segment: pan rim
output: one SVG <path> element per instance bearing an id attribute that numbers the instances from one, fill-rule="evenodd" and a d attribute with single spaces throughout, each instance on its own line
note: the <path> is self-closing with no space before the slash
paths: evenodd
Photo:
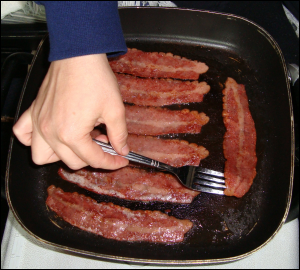
<path id="1" fill-rule="evenodd" d="M 193 12 L 208 13 L 231 17 L 245 21 L 253 25 L 259 29 L 261 34 L 263 34 L 273 46 L 280 57 L 284 72 L 288 94 L 291 120 L 291 166 L 290 181 L 288 199 L 286 203 L 286 209 L 283 217 L 277 228 L 269 238 L 262 244 L 256 248 L 250 251 L 240 255 L 226 258 L 190 260 L 167 260 L 145 259 L 117 256 L 102 254 L 86 251 L 57 244 L 47 240 L 45 240 L 36 235 L 28 229 L 22 221 L 12 203 L 10 198 L 9 187 L 9 180 L 11 155 L 15 137 L 16 136 L 12 135 L 9 148 L 9 153 L 7 161 L 5 180 L 6 188 L 6 197 L 10 208 L 14 216 L 23 229 L 36 239 L 42 243 L 63 250 L 85 255 L 96 257 L 100 259 L 105 259 L 113 261 L 135 263 L 139 264 L 172 265 L 200 265 L 215 264 L 233 262 L 247 257 L 259 250 L 269 243 L 276 235 L 283 225 L 288 215 L 291 203 L 291 197 L 293 189 L 294 171 L 295 145 L 294 122 L 294 117 L 292 103 L 292 99 L 288 75 L 287 66 L 282 52 L 279 46 L 272 36 L 263 28 L 254 22 L 243 17 L 237 15 L 226 13 L 204 10 L 199 10 L 170 7 L 151 7 L 151 9 L 193 11 Z M 19 115 L 24 95 L 31 72 L 35 62 L 44 43 L 48 37 L 48 33 L 41 41 L 38 47 L 35 55 L 32 61 L 30 69 L 26 77 L 23 87 L 15 117 L 15 123 L 19 117 Z M 118 9 L 132 9 L 136 10 L 141 9 L 150 9 L 147 7 L 122 7 Z"/>

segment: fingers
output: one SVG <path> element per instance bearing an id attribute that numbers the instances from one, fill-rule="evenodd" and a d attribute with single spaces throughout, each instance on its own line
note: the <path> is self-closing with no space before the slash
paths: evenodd
<path id="1" fill-rule="evenodd" d="M 32 154 L 32 159 L 35 164 L 40 165 L 56 162 L 62 160 L 70 169 L 76 170 L 89 165 L 96 168 L 113 169 L 125 166 L 129 163 L 127 160 L 121 157 L 111 155 L 103 152 L 100 146 L 99 146 L 90 139 L 94 137 L 99 140 L 108 143 L 108 137 L 96 130 L 92 131 L 91 134 L 82 139 L 81 143 L 76 144 L 76 146 L 69 143 L 69 145 L 62 143 L 56 143 L 56 145 L 49 145 L 35 128 L 33 127 L 31 118 L 30 109 L 29 109 L 23 113 L 23 114 L 14 126 L 13 131 L 20 142 L 27 146 L 31 146 Z"/>
<path id="2" fill-rule="evenodd" d="M 21 143 L 27 146 L 30 146 L 31 144 L 31 139 L 33 127 L 32 126 L 32 121 L 30 111 L 30 109 L 26 110 L 15 124 L 13 127 L 13 132 L 18 139 Z"/>
<path id="3" fill-rule="evenodd" d="M 79 169 L 88 165 L 96 168 L 115 169 L 128 165 L 128 161 L 120 156 L 113 156 L 103 152 L 102 148 L 93 141 L 92 136 L 104 142 L 109 140 L 118 153 L 122 155 L 128 154 L 129 149 L 126 143 L 127 137 L 127 131 L 125 117 L 125 110 L 116 79 L 110 67 L 105 54 L 98 54 L 71 58 L 52 62 L 46 77 L 32 106 L 23 114 L 15 125 L 13 130 L 20 142 L 32 148 L 32 159 L 37 164 L 44 164 L 61 160 L 72 169 Z M 91 131 L 100 123 L 106 124 L 108 137 Z"/>
<path id="4" fill-rule="evenodd" d="M 34 129 L 32 133 L 32 159 L 36 164 L 40 165 L 55 162 L 61 160 L 70 168 L 74 170 L 80 169 L 89 165 L 96 168 L 111 169 L 116 169 L 127 165 L 128 161 L 123 158 L 104 153 L 100 146 L 93 142 L 89 133 L 82 139 L 76 139 L 73 141 L 65 141 L 51 140 L 48 144 L 40 134 L 39 132 Z M 107 142 L 107 136 L 101 134 L 96 137 L 101 140 Z M 94 132 L 96 136 L 99 132 Z"/>
<path id="5" fill-rule="evenodd" d="M 64 153 L 61 156 L 57 155 L 49 145 L 42 137 L 39 133 L 34 127 L 32 123 L 31 112 L 31 108 L 30 108 L 24 112 L 16 123 L 13 127 L 13 131 L 15 135 L 21 143 L 27 146 L 31 146 L 32 154 L 32 159 L 35 164 L 40 165 L 56 162 L 62 160 L 71 168 L 78 169 L 88 165 L 79 158 L 67 147 L 62 145 L 59 147 L 61 151 L 58 152 Z"/>
<path id="6" fill-rule="evenodd" d="M 55 162 L 61 159 L 53 152 L 53 151 L 45 141 L 35 132 L 33 132 L 33 127 L 31 115 L 31 108 L 30 108 L 24 112 L 16 123 L 13 127 L 13 132 L 20 142 L 27 146 L 32 146 L 32 156 L 33 162 L 37 164 L 37 165 Z"/>
<path id="7" fill-rule="evenodd" d="M 127 155 L 129 152 L 129 148 L 127 144 L 127 139 L 128 135 L 126 122 L 125 115 L 125 109 L 123 103 L 114 111 L 114 113 L 109 115 L 111 116 L 105 121 L 107 130 L 108 137 L 111 144 L 116 151 L 118 153 L 122 155 Z"/>
<path id="8" fill-rule="evenodd" d="M 61 144 L 57 144 L 56 147 L 50 146 L 37 131 L 32 133 L 32 143 L 31 147 L 32 153 L 32 159 L 35 164 L 40 165 L 51 163 L 61 160 L 71 169 L 76 170 L 88 165 L 78 157 L 70 148 L 65 145 Z M 56 149 L 54 153 L 54 149 Z"/>
<path id="9" fill-rule="evenodd" d="M 119 168 L 128 165 L 128 160 L 119 156 L 114 156 L 107 153 L 104 153 L 101 147 L 94 142 L 93 142 L 91 137 L 88 133 L 84 138 L 77 143 L 71 146 L 72 149 L 77 155 L 80 158 L 92 167 L 97 168 L 110 169 L 110 170 Z M 105 137 L 101 136 L 99 137 L 103 139 L 105 139 Z"/>

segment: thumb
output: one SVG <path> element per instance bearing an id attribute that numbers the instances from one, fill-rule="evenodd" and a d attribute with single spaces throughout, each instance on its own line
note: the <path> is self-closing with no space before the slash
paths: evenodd
<path id="1" fill-rule="evenodd" d="M 118 110 L 114 110 L 114 113 L 111 113 L 109 118 L 105 122 L 107 130 L 107 134 L 110 142 L 116 152 L 122 155 L 127 155 L 129 152 L 129 148 L 127 144 L 127 139 L 128 135 L 126 122 L 124 105 L 122 103 L 122 105 Z"/>

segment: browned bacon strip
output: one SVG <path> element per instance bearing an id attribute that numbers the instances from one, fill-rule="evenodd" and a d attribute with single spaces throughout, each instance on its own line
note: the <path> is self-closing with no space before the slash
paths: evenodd
<path id="1" fill-rule="evenodd" d="M 161 106 L 173 104 L 181 104 L 193 102 L 202 102 L 204 95 L 209 92 L 210 86 L 206 82 L 202 82 L 198 83 L 197 81 L 189 82 L 191 81 L 182 81 L 170 79 L 164 79 L 140 78 L 133 76 L 121 74 L 116 74 L 119 85 L 122 97 L 124 102 L 131 103 L 138 105 L 149 106 Z"/>
<path id="2" fill-rule="evenodd" d="M 207 65 L 203 63 L 195 61 L 190 60 L 179 56 L 176 56 L 170 53 L 144 52 L 140 50 L 134 49 L 128 49 L 128 52 L 124 55 L 115 59 L 114 59 L 109 62 L 111 67 L 114 72 L 123 73 L 129 74 L 142 77 L 167 78 L 172 78 L 192 80 L 196 80 L 199 78 L 199 74 L 205 73 L 208 69 Z"/>
<path id="3" fill-rule="evenodd" d="M 145 135 L 160 135 L 176 133 L 200 133 L 201 127 L 209 121 L 209 117 L 204 114 L 206 113 L 199 113 L 196 111 L 189 111 L 188 109 L 184 109 L 180 111 L 169 110 L 164 108 L 149 107 L 139 106 L 125 106 L 126 110 L 126 120 L 127 124 L 128 132 L 132 134 Z"/>
<path id="4" fill-rule="evenodd" d="M 199 165 L 201 160 L 207 157 L 210 153 L 203 146 L 199 146 L 193 143 L 189 144 L 187 141 L 170 139 L 161 139 L 154 137 L 149 136 L 145 136 L 129 135 L 127 142 L 131 151 L 148 157 L 170 165 L 176 167 L 181 167 L 186 165 L 197 166 Z"/>
<path id="5" fill-rule="evenodd" d="M 149 172 L 145 170 L 131 167 L 127 167 L 112 171 L 91 169 L 93 168 L 70 171 L 63 169 L 59 169 L 59 175 L 64 179 L 96 193 L 103 194 L 129 200 L 146 201 L 159 201 L 177 203 L 191 203 L 195 196 L 196 196 L 200 193 L 186 188 L 180 183 L 176 177 L 170 174 L 166 174 L 161 172 Z"/>
<path id="6" fill-rule="evenodd" d="M 231 196 L 242 197 L 250 188 L 256 173 L 256 165 L 257 161 L 256 152 L 256 132 L 254 123 L 249 108 L 248 100 L 244 85 L 238 84 L 233 78 L 228 78 L 226 82 L 226 87 L 223 91 L 223 111 L 224 123 L 227 130 L 225 134 L 223 145 L 224 151 L 224 155 L 226 159 L 225 166 L 225 181 L 226 185 L 225 194 Z"/>
<path id="7" fill-rule="evenodd" d="M 191 229 L 193 225 L 191 221 L 187 220 L 180 220 L 159 211 L 140 210 L 134 211 L 127 208 L 115 205 L 111 203 L 100 203 L 88 197 L 74 193 L 68 193 L 52 185 L 48 189 L 48 196 L 46 203 L 50 209 L 55 212 L 66 221 L 79 228 L 110 239 L 125 241 L 138 241 L 161 242 L 167 243 L 170 242 L 179 242 L 183 241 L 185 233 Z"/>

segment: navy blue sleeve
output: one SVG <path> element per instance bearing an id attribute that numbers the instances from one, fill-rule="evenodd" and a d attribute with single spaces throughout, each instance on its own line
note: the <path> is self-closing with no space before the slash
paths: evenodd
<path id="1" fill-rule="evenodd" d="M 105 53 L 109 56 L 117 56 L 126 53 L 127 49 L 123 34 L 118 11 L 118 1 L 36 1 L 37 4 L 41 4 L 45 6 L 47 23 L 50 41 L 50 50 L 49 61 L 53 61 L 72 57 L 93 54 Z"/>

